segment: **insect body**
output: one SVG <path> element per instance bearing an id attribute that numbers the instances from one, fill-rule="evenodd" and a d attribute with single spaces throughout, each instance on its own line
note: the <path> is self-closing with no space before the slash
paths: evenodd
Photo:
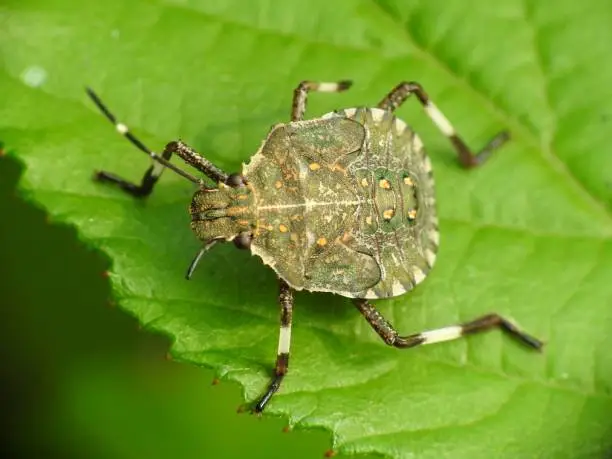
<path id="1" fill-rule="evenodd" d="M 183 142 L 169 142 L 160 156 L 148 149 L 115 118 L 92 91 L 87 92 L 103 112 L 130 141 L 152 158 L 153 162 L 138 185 L 106 172 L 96 172 L 96 180 L 114 183 L 137 198 L 149 195 L 164 168 L 170 168 L 199 186 L 190 207 L 192 229 L 203 244 L 187 271 L 189 278 L 205 252 L 218 242 L 232 241 L 240 248 L 249 249 L 276 272 L 279 279 L 279 301 L 281 308 L 281 324 L 275 372 L 269 387 L 253 409 L 260 413 L 277 390 L 288 368 L 294 290 L 329 292 L 351 298 L 359 311 L 387 344 L 403 348 L 455 339 L 467 334 L 498 327 L 533 348 L 540 349 L 543 344 L 497 314 L 490 314 L 469 322 L 401 337 L 368 300 L 396 296 L 411 290 L 427 276 L 435 261 L 439 240 L 432 167 L 419 136 L 404 122 L 395 116 L 394 111 L 413 93 L 437 127 L 450 139 L 464 167 L 473 167 L 483 163 L 509 136 L 500 132 L 480 153 L 474 154 L 459 137 L 450 123 L 430 100 L 419 84 L 406 82 L 398 85 L 375 107 L 362 107 L 339 110 L 312 120 L 303 120 L 308 91 L 336 92 L 347 89 L 351 82 L 319 83 L 304 81 L 295 89 L 291 122 L 274 126 L 257 152 L 239 173 L 230 175 L 219 169 Z M 214 187 L 173 165 L 169 160 L 174 153 L 215 182 Z"/>
<path id="2" fill-rule="evenodd" d="M 389 111 L 373 109 L 350 109 L 326 115 L 319 119 L 278 125 L 273 128 L 261 148 L 244 168 L 242 175 L 245 185 L 235 188 L 224 186 L 212 190 L 204 189 L 196 193 L 191 209 L 193 230 L 203 242 L 216 239 L 250 241 L 250 249 L 277 273 L 291 288 L 335 293 L 354 298 L 377 298 L 395 296 L 410 290 L 425 277 L 434 262 L 438 236 L 430 162 L 425 155 L 419 138 Z"/>

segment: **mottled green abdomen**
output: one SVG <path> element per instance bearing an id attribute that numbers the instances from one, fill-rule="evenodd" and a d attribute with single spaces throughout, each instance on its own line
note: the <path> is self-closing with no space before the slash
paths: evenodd
<path id="1" fill-rule="evenodd" d="M 273 269 L 294 288 L 337 293 L 349 297 L 374 298 L 394 296 L 404 293 L 423 280 L 433 264 L 438 243 L 438 233 L 431 165 L 416 134 L 390 112 L 373 108 L 359 108 L 330 113 L 318 119 L 278 125 L 274 127 L 260 149 L 243 171 L 254 197 L 256 221 L 251 250 Z"/>

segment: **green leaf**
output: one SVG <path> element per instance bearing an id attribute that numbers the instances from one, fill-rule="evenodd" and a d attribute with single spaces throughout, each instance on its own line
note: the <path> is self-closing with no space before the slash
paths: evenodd
<path id="1" fill-rule="evenodd" d="M 193 190 L 189 183 L 167 171 L 153 196 L 142 203 L 90 180 L 93 169 L 106 169 L 138 181 L 148 161 L 114 132 L 81 90 L 86 83 L 96 89 L 122 120 L 156 150 L 175 138 L 185 139 L 222 168 L 235 171 L 256 150 L 272 124 L 287 120 L 293 87 L 302 79 L 355 79 L 354 89 L 342 94 L 313 95 L 309 101 L 310 117 L 335 108 L 377 103 L 393 85 L 404 79 L 419 81 L 471 145 L 478 147 L 502 127 L 511 130 L 514 139 L 482 169 L 468 172 L 457 167 L 451 149 L 414 102 L 398 110 L 423 136 L 435 166 L 442 240 L 438 263 L 426 282 L 410 294 L 376 304 L 403 334 L 468 320 L 493 310 L 512 318 L 548 343 L 543 354 L 530 353 L 497 331 L 441 345 L 402 351 L 386 348 L 346 299 L 327 294 L 297 294 L 291 372 L 267 412 L 287 416 L 292 426 L 328 428 L 333 434 L 333 447 L 343 452 L 375 452 L 399 458 L 598 457 L 612 449 L 612 307 L 612 156 L 609 145 L 612 64 L 608 58 L 612 34 L 612 5 L 606 0 L 544 2 L 511 0 L 487 1 L 314 0 L 310 1 L 191 0 L 78 2 L 71 0 L 5 0 L 0 10 L 2 52 L 0 138 L 27 167 L 20 188 L 57 221 L 77 226 L 81 239 L 109 255 L 113 289 L 119 304 L 149 328 L 165 332 L 175 341 L 171 352 L 179 360 L 215 368 L 223 377 L 242 382 L 247 400 L 255 399 L 265 387 L 273 364 L 278 325 L 275 276 L 254 258 L 231 247 L 216 248 L 204 259 L 192 282 L 183 281 L 184 270 L 199 246 L 190 231 L 186 208 Z"/>

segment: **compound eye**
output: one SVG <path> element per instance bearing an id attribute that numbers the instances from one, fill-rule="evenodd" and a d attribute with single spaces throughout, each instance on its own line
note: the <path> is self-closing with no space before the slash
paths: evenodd
<path id="1" fill-rule="evenodd" d="M 234 188 L 241 187 L 246 185 L 246 182 L 245 177 L 238 173 L 234 173 L 230 175 L 229 176 L 225 183 L 229 186 Z"/>
<path id="2" fill-rule="evenodd" d="M 237 248 L 242 249 L 249 249 L 251 245 L 252 238 L 252 234 L 247 232 L 243 232 L 239 234 L 232 240 Z"/>

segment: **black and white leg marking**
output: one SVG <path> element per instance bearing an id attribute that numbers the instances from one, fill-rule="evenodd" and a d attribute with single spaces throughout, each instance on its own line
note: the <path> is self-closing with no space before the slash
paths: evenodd
<path id="1" fill-rule="evenodd" d="M 115 184 L 128 193 L 136 197 L 146 197 L 151 193 L 155 184 L 161 175 L 164 169 L 168 168 L 194 183 L 201 184 L 201 180 L 180 169 L 169 162 L 172 152 L 170 151 L 164 151 L 161 156 L 157 154 L 144 145 L 143 142 L 133 135 L 125 124 L 118 122 L 115 116 L 105 105 L 97 95 L 90 88 L 86 88 L 86 92 L 100 110 L 106 117 L 110 121 L 114 124 L 117 131 L 124 136 L 135 146 L 150 157 L 152 161 L 152 165 L 147 169 L 139 185 L 126 180 L 112 173 L 104 171 L 97 171 L 94 176 L 96 180 Z"/>
<path id="2" fill-rule="evenodd" d="M 294 301 L 293 296 L 293 291 L 285 281 L 279 278 L 279 295 L 278 297 L 281 310 L 280 317 L 280 329 L 276 363 L 274 376 L 271 381 L 266 392 L 257 403 L 254 408 L 254 413 L 261 413 L 271 398 L 278 390 L 284 377 L 288 370 L 291 336 L 291 332 L 293 305 Z"/>
<path id="3" fill-rule="evenodd" d="M 353 303 L 386 344 L 399 348 L 407 348 L 457 339 L 469 334 L 487 331 L 494 328 L 499 328 L 522 343 L 534 349 L 539 350 L 543 347 L 544 343 L 536 338 L 522 331 L 508 320 L 496 314 L 489 314 L 469 322 L 459 324 L 409 335 L 404 337 L 400 336 L 390 323 L 365 299 L 354 299 Z"/>
<path id="4" fill-rule="evenodd" d="M 151 193 L 155 184 L 166 167 L 194 183 L 203 185 L 203 181 L 175 166 L 169 162 L 173 154 L 178 155 L 186 163 L 204 174 L 217 183 L 221 182 L 231 185 L 236 185 L 244 180 L 237 174 L 230 175 L 224 172 L 183 142 L 175 141 L 168 143 L 160 156 L 144 145 L 140 140 L 131 133 L 126 125 L 117 121 L 116 117 L 90 88 L 86 88 L 87 93 L 100 110 L 115 126 L 117 131 L 124 136 L 134 145 L 149 156 L 153 163 L 145 172 L 140 184 L 135 184 L 109 172 L 101 171 L 96 172 L 94 178 L 99 181 L 113 183 L 117 185 L 128 193 L 136 197 L 146 197 Z"/>
<path id="5" fill-rule="evenodd" d="M 484 148 L 477 153 L 473 153 L 467 145 L 457 133 L 455 129 L 450 122 L 430 99 L 419 83 L 413 82 L 402 82 L 393 89 L 378 105 L 378 107 L 386 110 L 393 111 L 402 105 L 413 93 L 422 105 L 426 113 L 442 133 L 450 140 L 458 154 L 459 161 L 464 167 L 469 168 L 478 166 L 485 162 L 494 150 L 495 150 L 505 143 L 509 138 L 509 134 L 506 130 L 501 132 L 494 136 Z"/>
<path id="6" fill-rule="evenodd" d="M 303 119 L 306 108 L 307 99 L 309 91 L 326 92 L 341 92 L 351 87 L 353 81 L 347 80 L 344 80 L 336 82 L 323 82 L 303 81 L 298 85 L 294 91 L 293 104 L 292 106 L 291 121 L 299 121 Z"/>

